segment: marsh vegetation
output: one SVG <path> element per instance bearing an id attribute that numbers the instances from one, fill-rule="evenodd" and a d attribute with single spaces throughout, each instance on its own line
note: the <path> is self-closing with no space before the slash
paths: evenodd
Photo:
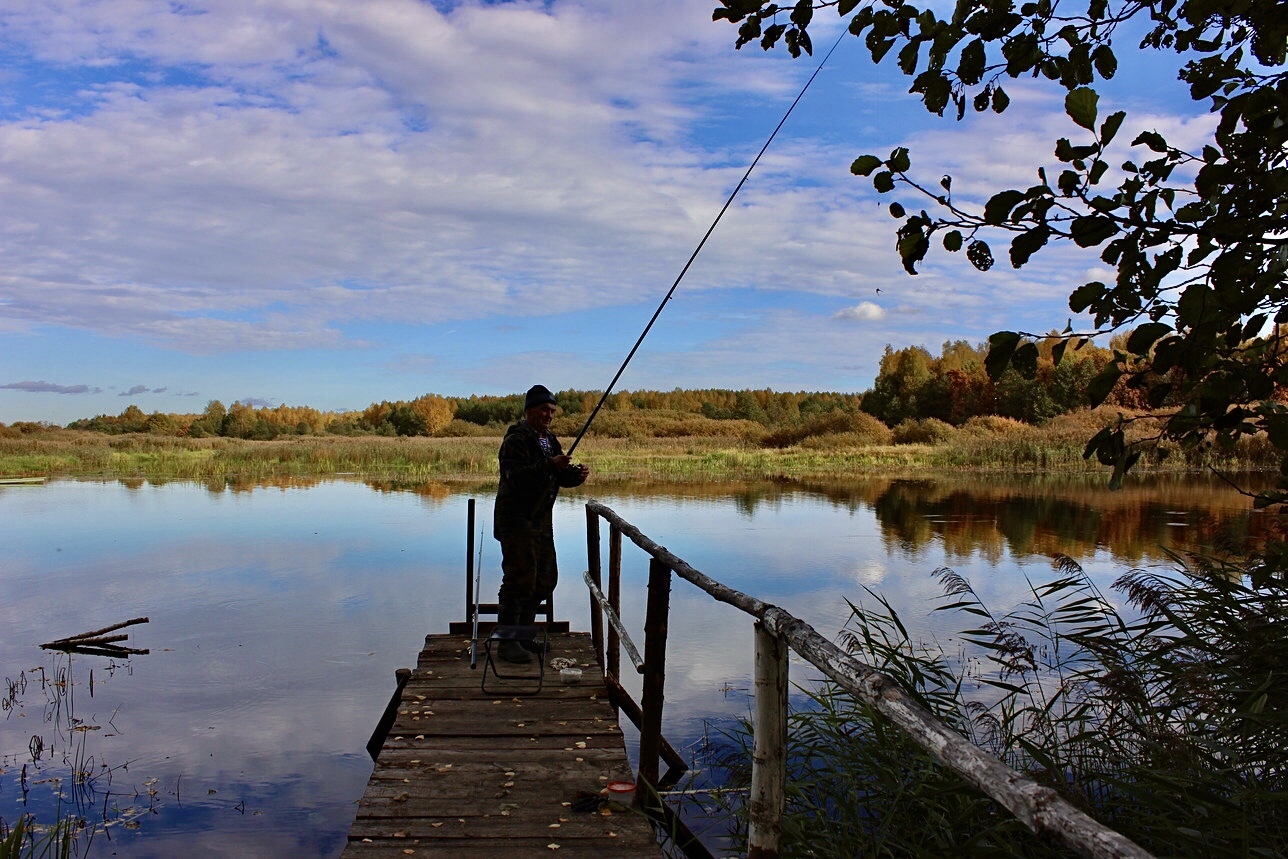
<path id="1" fill-rule="evenodd" d="M 908 419 L 891 429 L 867 413 L 835 411 L 772 428 L 754 421 L 703 419 L 667 411 L 616 412 L 598 420 L 577 449 L 577 457 L 592 467 L 599 482 L 845 477 L 882 472 L 958 469 L 1097 472 L 1103 466 L 1084 455 L 1088 438 L 1118 419 L 1118 410 L 1101 409 L 1060 415 L 1038 426 L 1003 417 L 972 418 L 957 427 L 934 418 Z M 238 480 L 346 474 L 412 481 L 428 480 L 491 481 L 496 475 L 496 452 L 503 428 L 454 423 L 435 436 L 361 435 L 292 435 L 262 440 L 220 436 L 177 436 L 146 432 L 119 433 L 29 425 L 0 428 L 0 476 L 136 477 L 149 479 Z M 1275 467 L 1279 454 L 1262 436 L 1250 436 L 1231 447 L 1183 449 L 1163 442 L 1144 463 L 1145 468 L 1246 470 Z M 555 431 L 567 439 L 582 427 L 577 415 L 558 417 Z M 1152 431 L 1148 420 L 1132 425 L 1143 438 Z"/>

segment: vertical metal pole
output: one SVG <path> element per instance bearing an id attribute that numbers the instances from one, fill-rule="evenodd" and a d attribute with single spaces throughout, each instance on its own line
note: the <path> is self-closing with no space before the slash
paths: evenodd
<path id="1" fill-rule="evenodd" d="M 467 537 L 466 560 L 466 582 L 465 621 L 470 621 L 474 608 L 474 560 L 475 552 L 474 537 L 475 511 L 476 503 L 474 498 L 469 498 L 467 505 Z"/>
<path id="2" fill-rule="evenodd" d="M 775 859 L 779 854 L 782 817 L 785 799 L 788 688 L 788 647 L 758 621 L 755 626 L 754 676 L 755 710 L 753 761 L 749 809 L 748 859 Z"/>
<path id="3" fill-rule="evenodd" d="M 589 576 L 596 586 L 602 591 L 601 557 L 599 517 L 587 504 L 586 510 L 587 528 L 587 559 Z M 602 609 L 594 595 L 590 593 L 590 618 L 592 641 L 597 660 L 602 669 L 605 665 L 604 654 L 604 619 Z"/>
<path id="4" fill-rule="evenodd" d="M 621 577 L 622 537 L 620 529 L 615 523 L 610 523 L 609 548 L 609 577 L 607 597 L 610 606 L 615 614 L 621 619 L 620 595 L 621 585 Z M 607 634 L 607 655 L 606 664 L 609 675 L 616 679 L 621 678 L 620 663 L 621 652 L 619 635 L 616 627 L 610 624 Z"/>
<path id="5" fill-rule="evenodd" d="M 665 564 L 652 558 L 650 564 L 644 636 L 645 640 L 644 671 L 641 699 L 640 758 L 635 804 L 643 804 L 656 789 L 659 779 L 659 761 L 662 743 L 662 714 L 664 701 L 666 647 L 669 618 L 669 596 L 672 570 Z"/>

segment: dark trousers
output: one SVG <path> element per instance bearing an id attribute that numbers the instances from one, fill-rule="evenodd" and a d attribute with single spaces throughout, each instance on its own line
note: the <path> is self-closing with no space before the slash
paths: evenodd
<path id="1" fill-rule="evenodd" d="M 534 525 L 507 528 L 498 535 L 502 556 L 502 580 L 498 600 L 502 612 L 509 611 L 517 612 L 532 608 L 552 593 L 557 582 L 558 574 L 552 526 L 548 522 Z"/>

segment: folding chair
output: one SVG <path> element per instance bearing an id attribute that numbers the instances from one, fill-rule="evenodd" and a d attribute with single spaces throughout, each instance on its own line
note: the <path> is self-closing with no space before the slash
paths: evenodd
<path id="1" fill-rule="evenodd" d="M 485 641 L 481 690 L 488 694 L 535 695 L 543 689 L 546 664 L 545 655 L 548 649 L 548 633 L 544 627 L 497 624 Z M 508 641 L 536 645 L 541 651 L 533 654 L 537 665 L 535 673 L 530 669 L 521 671 L 509 670 L 503 672 L 498 669 L 499 656 L 495 652 L 503 642 Z M 535 689 L 528 686 L 517 689 L 509 685 L 488 689 L 489 670 L 495 680 L 511 680 L 536 681 Z"/>

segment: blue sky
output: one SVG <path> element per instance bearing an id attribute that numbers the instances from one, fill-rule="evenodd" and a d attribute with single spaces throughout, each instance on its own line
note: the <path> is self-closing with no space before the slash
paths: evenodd
<path id="1" fill-rule="evenodd" d="M 0 420 L 70 421 L 135 405 L 147 412 L 199 412 L 210 399 L 345 410 L 421 394 L 516 393 L 539 381 L 555 389 L 603 389 L 738 180 L 817 62 L 750 46 L 735 52 L 733 27 L 710 22 L 712 0 L 453 3 L 394 0 L 9 0 L 0 14 Z M 848 174 L 854 156 L 907 145 L 923 178 L 952 173 L 956 198 L 984 200 L 992 189 L 1033 184 L 1056 139 L 1078 131 L 1063 114 L 1061 92 L 1030 81 L 1012 82 L 1010 111 L 954 121 L 927 116 L 892 65 L 873 68 L 856 39 L 846 37 L 727 214 L 617 386 L 622 389 L 709 387 L 861 391 L 871 386 L 883 346 L 984 340 L 994 330 L 1063 328 L 1070 288 L 1104 274 L 1095 257 L 1068 249 L 1046 251 L 1017 273 L 1003 259 L 986 275 L 942 253 L 909 278 L 894 253 L 894 222 L 867 181 Z M 1203 140 L 1213 125 L 1163 66 L 1140 67 L 1141 54 L 1123 42 L 1119 78 L 1102 92 L 1101 111 L 1128 109 L 1119 152 L 1144 127 L 1183 145 Z M 821 58 L 842 24 L 829 9 L 815 21 L 814 40 Z"/>

